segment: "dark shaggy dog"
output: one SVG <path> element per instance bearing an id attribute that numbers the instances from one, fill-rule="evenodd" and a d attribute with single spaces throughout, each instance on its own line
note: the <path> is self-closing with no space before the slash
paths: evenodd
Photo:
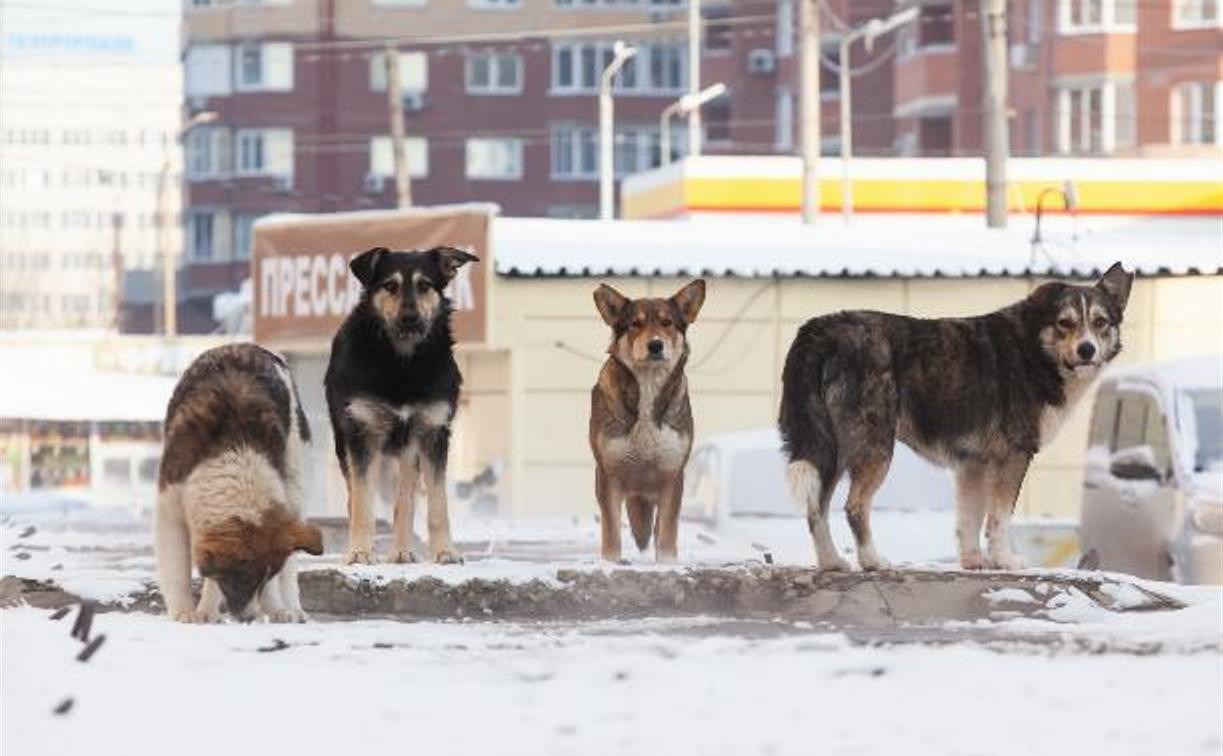
<path id="1" fill-rule="evenodd" d="M 310 432 L 286 364 L 276 355 L 250 343 L 215 348 L 202 354 L 183 374 L 171 398 L 166 415 L 155 528 L 155 541 L 159 584 L 171 619 L 186 622 L 217 621 L 222 600 L 235 618 L 261 612 L 274 621 L 304 621 L 295 570 L 290 556 L 297 549 L 322 554 L 322 536 L 316 527 L 300 522 L 302 499 L 300 467 Z M 193 604 L 190 579 L 193 562 L 205 580 L 198 606 Z"/>
<path id="2" fill-rule="evenodd" d="M 363 286 L 360 302 L 339 329 L 333 341 L 325 385 L 337 456 L 347 484 L 350 525 L 349 563 L 372 563 L 375 520 L 374 504 L 384 466 L 397 468 L 398 492 L 395 500 L 391 562 L 413 561 L 412 536 L 416 490 L 421 482 L 427 499 L 428 546 L 431 558 L 441 563 L 462 561 L 451 543 L 445 483 L 451 423 L 458 400 L 461 376 L 453 356 L 449 301 L 443 291 L 463 264 L 478 260 L 473 254 L 454 248 L 440 247 L 425 251 L 393 251 L 377 247 L 355 257 L 349 267 Z"/>
<path id="3" fill-rule="evenodd" d="M 1032 456 L 1049 440 L 1101 370 L 1121 349 L 1120 327 L 1133 278 L 1117 263 L 1092 287 L 1047 282 L 1018 303 L 983 316 L 926 320 L 874 312 L 845 312 L 812 319 L 800 329 L 785 361 L 779 425 L 790 462 L 788 473 L 794 496 L 805 505 L 820 568 L 847 569 L 828 532 L 828 503 L 840 477 L 848 471 L 851 481 L 846 510 L 857 543 L 858 561 L 865 570 L 887 567 L 873 546 L 869 522 L 871 499 L 887 474 L 895 438 L 932 461 L 956 471 L 958 558 L 964 568 L 1014 568 L 1021 565 L 1010 549 L 1006 528 Z M 987 555 L 981 555 L 980 534 L 983 521 L 988 541 Z"/>
<path id="4" fill-rule="evenodd" d="M 603 558 L 614 561 L 621 559 L 621 502 L 626 503 L 631 531 L 639 548 L 645 550 L 653 530 L 657 530 L 656 559 L 669 562 L 677 558 L 677 525 L 683 490 L 683 469 L 690 452 L 693 436 L 693 423 L 684 371 L 688 356 L 687 328 L 695 319 L 705 299 L 705 282 L 697 279 L 669 299 L 629 299 L 605 284 L 594 293 L 595 305 L 613 333 L 609 354 L 593 390 L 589 435 L 596 463 L 596 494 L 601 514 Z"/>

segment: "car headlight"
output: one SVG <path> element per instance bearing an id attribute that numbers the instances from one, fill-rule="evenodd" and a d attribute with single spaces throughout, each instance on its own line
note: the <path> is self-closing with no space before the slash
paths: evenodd
<path id="1" fill-rule="evenodd" d="M 1191 518 L 1195 528 L 1204 533 L 1223 536 L 1223 505 L 1215 503 L 1206 503 L 1193 506 Z"/>

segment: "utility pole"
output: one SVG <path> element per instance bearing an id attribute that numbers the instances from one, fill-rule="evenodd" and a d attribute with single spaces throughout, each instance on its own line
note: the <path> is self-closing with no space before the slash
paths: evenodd
<path id="1" fill-rule="evenodd" d="M 602 72 L 598 97 L 599 131 L 599 219 L 612 221 L 615 215 L 614 206 L 614 106 L 612 93 L 614 78 L 626 62 L 637 54 L 638 49 L 621 41 L 616 41 L 613 48 L 613 58 Z"/>
<path id="2" fill-rule="evenodd" d="M 397 208 L 406 208 L 412 206 L 409 171 L 405 146 L 405 130 L 402 95 L 402 85 L 400 77 L 399 56 L 397 49 L 388 45 L 385 51 L 385 69 L 388 111 L 389 115 Z"/>
<path id="3" fill-rule="evenodd" d="M 987 225 L 992 228 L 1005 228 L 1007 224 L 1007 191 L 1006 164 L 1008 152 L 1007 89 L 1006 0 L 980 0 L 980 13 L 982 25 L 985 81 L 984 102 L 984 140 L 986 163 L 986 199 Z"/>
<path id="4" fill-rule="evenodd" d="M 800 136 L 803 167 L 802 182 L 802 219 L 804 224 L 813 224 L 818 216 L 820 205 L 820 192 L 818 170 L 820 151 L 820 87 L 819 80 L 820 32 L 819 11 L 816 0 L 800 0 Z"/>
<path id="5" fill-rule="evenodd" d="M 688 0 L 688 94 L 695 102 L 700 90 L 700 65 L 702 32 L 700 0 Z M 688 111 L 688 156 L 700 156 L 702 151 L 702 120 L 700 108 L 696 107 Z"/>

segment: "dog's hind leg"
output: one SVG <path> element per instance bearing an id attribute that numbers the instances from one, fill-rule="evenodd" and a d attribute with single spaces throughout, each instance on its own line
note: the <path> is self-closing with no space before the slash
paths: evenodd
<path id="1" fill-rule="evenodd" d="M 988 544 L 986 566 L 997 569 L 1009 570 L 1020 569 L 1024 566 L 1022 560 L 1011 551 L 1008 529 L 1018 495 L 1030 463 L 1030 457 L 1017 455 L 1002 464 L 989 470 L 986 486 L 986 536 Z"/>
<path id="2" fill-rule="evenodd" d="M 980 534 L 987 504 L 985 486 L 985 471 L 979 464 L 969 464 L 956 469 L 956 512 L 957 522 L 956 531 L 960 564 L 964 569 L 978 570 L 985 566 L 980 547 Z"/>
<path id="3" fill-rule="evenodd" d="M 819 570 L 848 571 L 852 568 L 838 553 L 830 532 L 828 522 L 828 511 L 831 498 L 838 476 L 825 482 L 813 462 L 800 459 L 790 463 L 787 472 L 788 483 L 795 499 L 806 508 L 808 525 L 816 552 Z"/>
<path id="4" fill-rule="evenodd" d="M 416 561 L 413 551 L 416 495 L 421 474 L 419 452 L 410 445 L 402 454 L 399 461 L 398 487 L 393 518 L 393 542 L 389 561 L 396 563 L 408 563 Z"/>
<path id="5" fill-rule="evenodd" d="M 621 505 L 623 497 L 619 487 L 609 474 L 600 466 L 596 466 L 596 496 L 600 511 L 601 537 L 601 555 L 604 560 L 618 563 L 621 558 Z"/>
<path id="6" fill-rule="evenodd" d="M 462 558 L 453 545 L 451 538 L 446 487 L 446 472 L 448 455 L 449 431 L 448 427 L 437 427 L 422 436 L 421 465 L 427 503 L 428 548 L 432 559 L 436 562 L 446 564 L 463 562 Z"/>
<path id="7" fill-rule="evenodd" d="M 846 508 L 847 518 L 857 544 L 858 563 L 865 570 L 889 569 L 889 563 L 879 555 L 873 543 L 870 525 L 870 513 L 873 497 L 884 480 L 889 467 L 892 447 L 888 445 L 885 453 L 878 457 L 853 466 L 849 470 L 851 481 Z"/>

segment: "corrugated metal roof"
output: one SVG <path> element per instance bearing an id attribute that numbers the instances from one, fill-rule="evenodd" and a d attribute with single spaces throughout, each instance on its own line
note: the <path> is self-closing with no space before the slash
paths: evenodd
<path id="1" fill-rule="evenodd" d="M 1030 242 L 1035 222 L 1028 216 L 1012 217 L 1008 229 L 989 230 L 980 216 L 859 215 L 848 227 L 836 216 L 821 218 L 817 225 L 805 226 L 792 217 L 658 221 L 601 221 L 497 218 L 493 230 L 496 273 L 509 277 L 735 276 L 750 277 L 876 277 L 1095 276 L 1117 261 L 1145 276 L 1223 274 L 1223 217 L 1149 218 L 1095 216 L 1075 219 L 1060 214 L 1044 218 L 1044 246 L 1036 250 Z"/>

